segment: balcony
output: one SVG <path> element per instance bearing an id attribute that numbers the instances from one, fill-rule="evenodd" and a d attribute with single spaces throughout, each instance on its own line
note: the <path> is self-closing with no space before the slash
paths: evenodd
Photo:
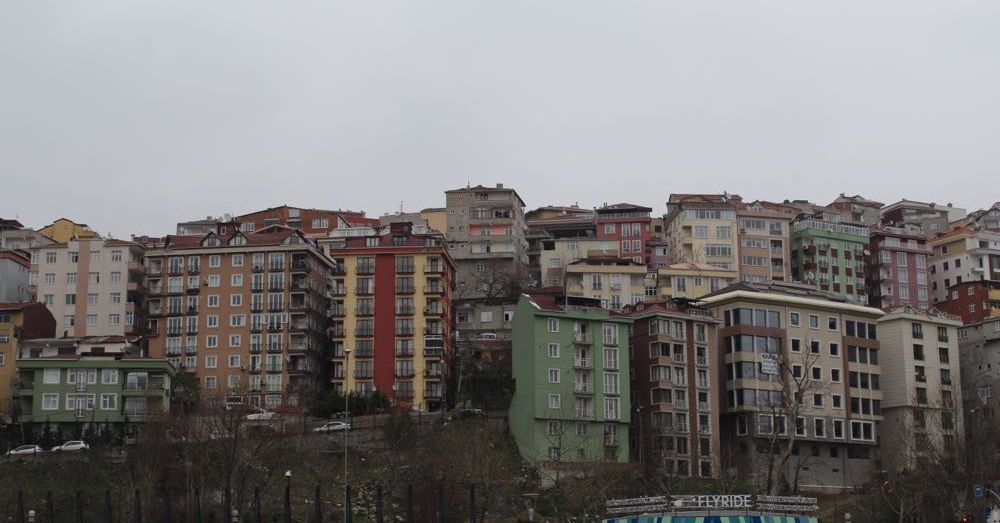
<path id="1" fill-rule="evenodd" d="M 345 296 L 347 292 L 345 286 L 341 285 L 339 286 L 336 285 L 332 286 L 330 291 L 332 296 Z"/>
<path id="2" fill-rule="evenodd" d="M 915 376 L 915 380 L 918 382 L 926 382 L 926 375 L 922 374 L 916 374 Z"/>
<path id="3" fill-rule="evenodd" d="M 440 294 L 444 293 L 444 285 L 425 285 L 424 288 L 424 294 Z"/>
<path id="4" fill-rule="evenodd" d="M 270 281 L 267 286 L 268 290 L 274 292 L 279 292 L 285 290 L 284 281 Z"/>
<path id="5" fill-rule="evenodd" d="M 619 438 L 617 434 L 604 434 L 604 446 L 615 447 L 619 446 Z"/>
<path id="6" fill-rule="evenodd" d="M 395 311 L 395 315 L 410 316 L 414 315 L 415 311 L 415 307 L 397 307 Z"/>
<path id="7" fill-rule="evenodd" d="M 200 292 L 200 287 L 196 286 L 187 286 L 185 290 L 186 294 L 199 294 Z"/>
<path id="8" fill-rule="evenodd" d="M 272 263 L 274 262 L 268 264 L 268 270 L 272 272 L 279 272 L 284 270 L 284 263 Z"/>
<path id="9" fill-rule="evenodd" d="M 187 267 L 187 271 L 188 275 L 196 275 L 200 274 L 200 266 L 201 265 L 198 264 Z"/>
<path id="10" fill-rule="evenodd" d="M 413 286 L 397 286 L 396 289 L 396 294 L 411 294 L 415 293 L 415 287 Z"/>
<path id="11" fill-rule="evenodd" d="M 250 290 L 255 293 L 264 291 L 264 285 L 262 284 L 251 284 Z"/>
<path id="12" fill-rule="evenodd" d="M 282 345 L 279 343 L 268 343 L 267 346 L 267 352 L 270 353 L 281 353 L 282 351 Z"/>
<path id="13" fill-rule="evenodd" d="M 711 427 L 708 425 L 700 425 L 698 429 L 699 434 L 701 434 L 706 435 L 711 434 Z"/>
<path id="14" fill-rule="evenodd" d="M 437 264 L 430 264 L 423 267 L 423 273 L 428 274 L 441 274 L 445 271 L 443 265 Z"/>
<path id="15" fill-rule="evenodd" d="M 169 286 L 167 289 L 167 294 L 174 295 L 178 295 L 184 293 L 184 287 L 182 286 Z"/>
<path id="16" fill-rule="evenodd" d="M 374 274 L 375 270 L 375 266 L 367 264 L 359 264 L 355 270 L 355 274 L 362 275 L 369 275 Z"/>
<path id="17" fill-rule="evenodd" d="M 369 296 L 373 294 L 373 288 L 371 287 L 357 287 L 355 290 L 355 294 L 359 296 Z"/>
<path id="18" fill-rule="evenodd" d="M 687 401 L 684 401 L 674 400 L 673 405 L 675 409 L 680 410 L 686 410 L 688 409 L 688 405 Z M 679 385 L 681 384 L 676 384 Z"/>
<path id="19" fill-rule="evenodd" d="M 700 402 L 699 400 L 698 405 L 698 410 L 702 411 L 706 411 L 710 410 L 709 405 L 707 402 Z"/>
<path id="20" fill-rule="evenodd" d="M 415 272 L 415 266 L 411 264 L 396 264 L 395 270 L 397 274 L 411 274 Z"/>
<path id="21" fill-rule="evenodd" d="M 334 317 L 342 317 L 346 316 L 346 308 L 342 305 L 338 305 L 340 306 L 334 305 L 336 306 L 331 307 L 330 314 Z"/>
<path id="22" fill-rule="evenodd" d="M 329 332 L 331 337 L 336 338 L 341 338 L 345 337 L 345 330 L 342 324 L 338 326 L 331 327 Z"/>
<path id="23" fill-rule="evenodd" d="M 425 377 L 430 378 L 439 378 L 443 377 L 443 372 L 439 369 L 425 369 L 424 373 Z"/>
<path id="24" fill-rule="evenodd" d="M 425 392 L 425 397 L 428 399 L 442 399 L 442 389 L 438 388 L 434 388 L 432 389 L 427 389 Z"/>
<path id="25" fill-rule="evenodd" d="M 424 336 L 432 336 L 436 337 L 443 336 L 444 332 L 440 326 L 429 326 L 424 328 Z"/>
<path id="26" fill-rule="evenodd" d="M 410 369 L 397 369 L 395 372 L 395 377 L 400 378 L 405 378 L 407 379 L 412 378 L 416 375 L 414 371 L 411 367 Z"/>
<path id="27" fill-rule="evenodd" d="M 291 266 L 291 271 L 301 273 L 308 273 L 312 271 L 312 267 L 309 263 L 304 260 L 299 260 L 294 262 Z"/>
<path id="28" fill-rule="evenodd" d="M 355 336 L 370 337 L 374 335 L 374 329 L 369 327 L 364 327 L 362 328 L 360 327 L 355 329 Z"/>
<path id="29" fill-rule="evenodd" d="M 288 324 L 289 326 L 289 330 L 299 332 L 309 331 L 310 327 L 307 321 L 295 321 Z"/>
<path id="30" fill-rule="evenodd" d="M 444 348 L 424 348 L 424 356 L 428 358 L 439 358 L 443 357 L 444 353 Z"/>
<path id="31" fill-rule="evenodd" d="M 375 315 L 374 307 L 370 306 L 359 306 L 355 308 L 355 313 L 357 316 L 366 317 Z"/>
<path id="32" fill-rule="evenodd" d="M 425 307 L 423 311 L 424 315 L 429 316 L 439 316 L 443 315 L 443 308 L 439 307 Z"/>
<path id="33" fill-rule="evenodd" d="M 168 270 L 168 275 L 171 276 L 179 276 L 183 275 L 184 271 L 184 270 L 183 266 L 171 266 Z"/>
<path id="34" fill-rule="evenodd" d="M 594 408 L 579 408 L 579 407 L 575 409 L 576 418 L 583 419 L 594 419 Z"/>
<path id="35" fill-rule="evenodd" d="M 250 353 L 253 354 L 257 354 L 261 353 L 263 347 L 259 344 L 253 345 L 255 344 L 251 344 L 249 348 Z"/>
<path id="36" fill-rule="evenodd" d="M 264 330 L 264 325 L 260 323 L 252 323 L 250 327 L 250 331 L 253 333 L 260 333 Z"/>
<path id="37" fill-rule="evenodd" d="M 414 334 L 414 328 L 396 328 L 394 332 L 395 332 L 395 336 L 400 337 L 412 337 Z"/>
<path id="38" fill-rule="evenodd" d="M 573 343 L 583 345 L 593 345 L 593 340 L 592 333 L 588 332 L 573 332 Z"/>
<path id="39" fill-rule="evenodd" d="M 264 269 L 263 265 L 253 265 L 251 269 L 253 273 L 260 273 L 264 271 Z"/>
<path id="40" fill-rule="evenodd" d="M 278 373 L 282 372 L 282 364 L 278 363 L 277 364 L 273 363 L 268 363 L 270 364 L 266 364 L 266 372 L 271 373 Z"/>
<path id="41" fill-rule="evenodd" d="M 574 392 L 578 394 L 593 394 L 593 383 L 585 382 L 574 382 Z"/>
<path id="42" fill-rule="evenodd" d="M 593 358 L 574 358 L 574 368 L 583 369 L 593 369 Z"/>

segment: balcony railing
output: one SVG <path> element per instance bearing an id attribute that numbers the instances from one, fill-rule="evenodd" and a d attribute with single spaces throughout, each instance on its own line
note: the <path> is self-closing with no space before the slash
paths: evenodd
<path id="1" fill-rule="evenodd" d="M 573 332 L 573 342 L 579 344 L 592 344 L 593 340 L 592 333 L 588 332 Z"/>
<path id="2" fill-rule="evenodd" d="M 589 369 L 593 368 L 593 358 L 574 358 L 574 367 L 578 368 Z"/>
<path id="3" fill-rule="evenodd" d="M 426 274 L 438 274 L 443 273 L 443 265 L 433 264 L 423 266 L 423 272 Z"/>
<path id="4" fill-rule="evenodd" d="M 355 273 L 361 275 L 367 275 L 374 274 L 375 270 L 374 265 L 369 265 L 366 264 L 362 265 L 357 265 Z"/>
<path id="5" fill-rule="evenodd" d="M 576 408 L 575 411 L 576 417 L 582 419 L 594 419 L 594 408 Z"/>
<path id="6" fill-rule="evenodd" d="M 574 385 L 574 390 L 576 393 L 587 394 L 593 394 L 593 384 L 585 382 L 576 382 Z"/>
<path id="7" fill-rule="evenodd" d="M 428 285 L 424 287 L 424 294 L 440 294 L 444 292 L 444 286 L 440 285 Z"/>

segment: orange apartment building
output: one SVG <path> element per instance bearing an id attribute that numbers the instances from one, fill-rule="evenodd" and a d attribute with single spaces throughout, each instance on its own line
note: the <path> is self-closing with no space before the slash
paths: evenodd
<path id="1" fill-rule="evenodd" d="M 379 391 L 391 399 L 424 410 L 436 410 L 444 403 L 448 362 L 453 351 L 451 305 L 456 266 L 446 248 L 441 234 L 408 222 L 397 222 L 380 228 L 362 227 L 334 231 L 330 237 L 318 240 L 324 251 L 335 263 L 332 290 L 332 382 L 335 388 L 367 395 Z"/>
<path id="2" fill-rule="evenodd" d="M 246 403 L 270 409 L 307 404 L 322 387 L 322 359 L 328 324 L 325 297 L 333 264 L 303 232 L 275 225 L 250 234 L 231 230 L 226 236 L 211 232 L 203 236 L 166 236 L 161 248 L 146 250 L 146 280 L 149 291 L 149 356 L 167 359 L 181 371 L 197 375 L 202 397 L 211 402 Z"/>

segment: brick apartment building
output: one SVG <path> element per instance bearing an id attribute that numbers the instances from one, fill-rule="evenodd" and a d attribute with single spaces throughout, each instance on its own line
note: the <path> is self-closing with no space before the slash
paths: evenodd
<path id="1" fill-rule="evenodd" d="M 229 229 L 227 236 L 209 232 L 203 236 L 167 236 L 162 247 L 146 251 L 146 285 L 149 291 L 149 356 L 166 358 L 183 372 L 194 373 L 201 384 L 202 397 L 214 402 L 247 403 L 268 408 L 303 405 L 320 389 L 328 321 L 325 299 L 333 263 L 302 232 L 274 225 L 249 234 Z"/>

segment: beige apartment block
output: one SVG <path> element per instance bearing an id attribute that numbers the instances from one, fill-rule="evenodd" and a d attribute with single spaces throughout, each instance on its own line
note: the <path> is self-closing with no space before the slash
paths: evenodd
<path id="1" fill-rule="evenodd" d="M 962 322 L 956 317 L 935 311 L 922 312 L 908 305 L 888 311 L 878 322 L 878 336 L 881 348 L 881 388 L 884 396 L 882 410 L 885 420 L 882 424 L 882 457 L 896 473 L 906 470 L 926 470 L 944 463 L 941 459 L 957 458 L 962 444 L 963 426 L 962 391 L 958 334 Z"/>
<path id="2" fill-rule="evenodd" d="M 85 239 L 72 239 L 65 243 L 39 246 L 32 254 L 32 279 L 37 282 L 35 293 L 38 300 L 44 302 L 57 320 L 56 332 L 68 336 L 117 336 L 141 334 L 145 319 L 143 278 L 145 271 L 143 264 L 144 248 L 133 242 L 89 238 Z"/>
<path id="3" fill-rule="evenodd" d="M 791 266 L 790 231 L 791 222 L 799 212 L 795 207 L 763 201 L 755 201 L 737 209 L 737 215 L 739 222 L 739 271 L 741 280 L 756 283 L 768 283 L 772 281 L 791 281 Z"/>
<path id="4" fill-rule="evenodd" d="M 657 282 L 659 295 L 664 298 L 679 298 L 696 299 L 707 294 L 723 289 L 738 280 L 738 273 L 734 270 L 722 269 L 705 263 L 679 263 L 659 268 L 657 272 Z"/>
<path id="5" fill-rule="evenodd" d="M 645 300 L 648 287 L 655 294 L 655 281 L 646 279 L 647 271 L 645 266 L 630 260 L 621 259 L 616 256 L 606 257 L 587 257 L 566 266 L 565 289 L 567 295 L 600 299 L 603 308 L 619 311 L 624 305 L 639 303 Z"/>
<path id="6" fill-rule="evenodd" d="M 772 449 L 794 448 L 792 458 L 773 480 L 799 486 L 799 490 L 837 492 L 869 483 L 874 471 L 883 403 L 881 353 L 876 322 L 883 314 L 881 310 L 831 299 L 829 295 L 798 284 L 777 284 L 763 285 L 740 283 L 701 299 L 722 322 L 720 337 L 725 395 L 721 423 L 723 447 L 734 449 L 733 464 L 742 476 L 758 484 L 764 484 Z"/>
<path id="7" fill-rule="evenodd" d="M 322 386 L 322 355 L 326 345 L 328 320 L 325 299 L 333 263 L 300 231 L 274 225 L 249 234 L 231 230 L 228 235 L 209 233 L 203 236 L 167 236 L 163 248 L 146 251 L 146 280 L 149 291 L 149 356 L 167 359 L 182 372 L 194 374 L 199 381 L 201 397 L 209 402 L 246 403 L 271 409 L 286 406 L 295 408 L 310 401 Z"/>
<path id="8" fill-rule="evenodd" d="M 743 206 L 741 196 L 726 194 L 671 194 L 667 206 L 668 212 L 664 219 L 665 232 L 669 243 L 670 257 L 674 263 L 692 262 L 706 264 L 729 270 L 738 270 L 739 250 L 737 209 Z"/>
<path id="9" fill-rule="evenodd" d="M 572 264 L 582 259 L 590 257 L 618 257 L 617 242 L 582 238 L 553 238 L 542 240 L 539 255 L 539 265 L 541 273 L 543 287 L 563 287 L 567 268 Z"/>

